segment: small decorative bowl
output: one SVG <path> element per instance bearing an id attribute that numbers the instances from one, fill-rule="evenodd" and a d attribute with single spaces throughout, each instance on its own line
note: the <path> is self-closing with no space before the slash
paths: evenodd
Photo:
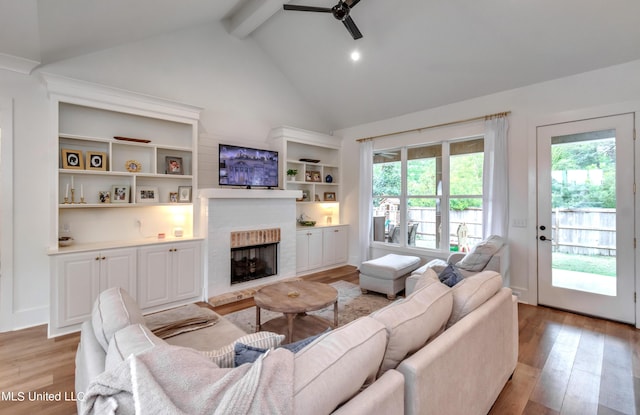
<path id="1" fill-rule="evenodd" d="M 307 220 L 305 221 L 299 221 L 300 225 L 303 226 L 315 226 L 316 222 L 317 221 Z"/>
<path id="2" fill-rule="evenodd" d="M 62 247 L 67 247 L 72 245 L 74 241 L 72 237 L 64 236 L 66 237 L 59 237 L 59 246 Z"/>

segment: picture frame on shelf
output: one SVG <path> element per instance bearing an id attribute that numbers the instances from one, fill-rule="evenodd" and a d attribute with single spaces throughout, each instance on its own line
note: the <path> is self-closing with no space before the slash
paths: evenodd
<path id="1" fill-rule="evenodd" d="M 166 159 L 166 174 L 179 175 L 184 175 L 183 168 L 183 161 L 182 157 L 170 156 L 166 156 L 165 161 Z"/>
<path id="2" fill-rule="evenodd" d="M 302 201 L 307 202 L 310 200 L 309 197 L 309 191 L 307 190 L 302 190 Z"/>
<path id="3" fill-rule="evenodd" d="M 331 202 L 335 202 L 336 200 L 336 193 L 334 192 L 324 192 L 324 201 Z"/>
<path id="4" fill-rule="evenodd" d="M 107 171 L 107 154 L 104 152 L 100 152 L 86 151 L 86 169 L 88 170 Z"/>
<path id="5" fill-rule="evenodd" d="M 320 182 L 322 181 L 320 172 L 318 171 L 307 171 L 306 180 L 306 181 L 315 182 Z"/>
<path id="6" fill-rule="evenodd" d="M 125 167 L 128 172 L 134 173 L 141 172 L 142 168 L 142 164 L 139 161 L 135 160 L 127 160 L 125 163 Z"/>
<path id="7" fill-rule="evenodd" d="M 192 186 L 179 186 L 178 189 L 178 202 L 181 203 L 191 203 L 192 199 Z"/>
<path id="8" fill-rule="evenodd" d="M 83 152 L 79 150 L 71 149 L 65 149 L 61 149 L 62 157 L 62 165 L 63 169 L 69 169 L 84 170 L 84 165 Z"/>
<path id="9" fill-rule="evenodd" d="M 111 193 L 111 203 L 129 203 L 130 185 L 113 185 Z"/>
<path id="10" fill-rule="evenodd" d="M 99 191 L 98 194 L 98 202 L 101 204 L 107 204 L 111 203 L 111 192 L 109 191 Z"/>
<path id="11" fill-rule="evenodd" d="M 172 203 L 178 203 L 178 192 L 170 192 L 169 195 L 169 202 Z"/>
<path id="12" fill-rule="evenodd" d="M 136 203 L 158 203 L 159 201 L 158 187 L 154 186 L 136 186 Z"/>

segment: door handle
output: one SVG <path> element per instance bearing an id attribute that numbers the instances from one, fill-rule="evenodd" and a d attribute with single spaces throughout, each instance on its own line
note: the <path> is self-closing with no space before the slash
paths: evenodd
<path id="1" fill-rule="evenodd" d="M 543 235 L 538 238 L 542 241 L 547 241 L 551 242 L 552 240 L 553 239 L 548 239 Z"/>

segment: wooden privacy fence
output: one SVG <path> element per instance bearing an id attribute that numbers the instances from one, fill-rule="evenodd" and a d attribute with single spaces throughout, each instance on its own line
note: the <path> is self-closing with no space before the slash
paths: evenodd
<path id="1" fill-rule="evenodd" d="M 555 252 L 585 255 L 616 256 L 616 209 L 604 209 L 586 208 L 584 209 L 555 209 L 552 213 L 552 244 Z"/>
<path id="2" fill-rule="evenodd" d="M 554 252 L 583 255 L 616 256 L 616 209 L 608 209 L 584 208 L 586 209 L 555 209 L 552 213 L 552 243 Z M 466 210 L 450 212 L 450 234 L 449 238 L 452 244 L 456 244 L 457 238 L 456 232 L 459 223 L 465 223 L 468 229 L 468 242 L 472 246 L 482 240 L 482 210 L 477 208 L 466 209 Z M 435 241 L 436 229 L 435 208 L 409 208 L 409 222 L 418 223 L 417 240 Z"/>

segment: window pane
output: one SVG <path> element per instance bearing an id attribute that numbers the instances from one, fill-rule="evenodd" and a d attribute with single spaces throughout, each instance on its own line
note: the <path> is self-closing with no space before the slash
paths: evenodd
<path id="1" fill-rule="evenodd" d="M 394 239 L 398 244 L 399 238 L 396 228 L 400 222 L 399 199 L 395 198 L 377 198 L 373 197 L 373 240 L 381 242 L 392 242 Z M 394 236 L 394 230 L 396 234 Z"/>
<path id="2" fill-rule="evenodd" d="M 374 153 L 373 160 L 373 196 L 400 196 L 401 188 L 401 173 L 400 150 L 388 150 Z"/>
<path id="3" fill-rule="evenodd" d="M 450 162 L 450 195 L 482 195 L 482 185 L 484 152 L 483 139 L 476 139 L 461 142 L 451 143 L 450 148 L 451 153 Z"/>
<path id="4" fill-rule="evenodd" d="M 439 143 L 438 145 L 425 146 L 408 149 L 407 156 L 407 189 L 408 195 L 437 195 L 438 185 L 441 181 L 442 151 L 442 147 Z"/>
<path id="5" fill-rule="evenodd" d="M 440 214 L 440 198 L 408 198 L 408 218 L 407 241 L 409 246 L 413 246 L 421 248 L 437 249 L 440 239 L 441 228 L 440 223 L 441 219 Z"/>
<path id="6" fill-rule="evenodd" d="M 469 248 L 472 247 L 482 240 L 482 199 L 478 198 L 460 198 L 450 200 L 449 223 L 450 234 L 449 238 L 451 251 L 468 252 Z M 453 206 L 458 206 L 463 208 L 456 208 Z"/>

